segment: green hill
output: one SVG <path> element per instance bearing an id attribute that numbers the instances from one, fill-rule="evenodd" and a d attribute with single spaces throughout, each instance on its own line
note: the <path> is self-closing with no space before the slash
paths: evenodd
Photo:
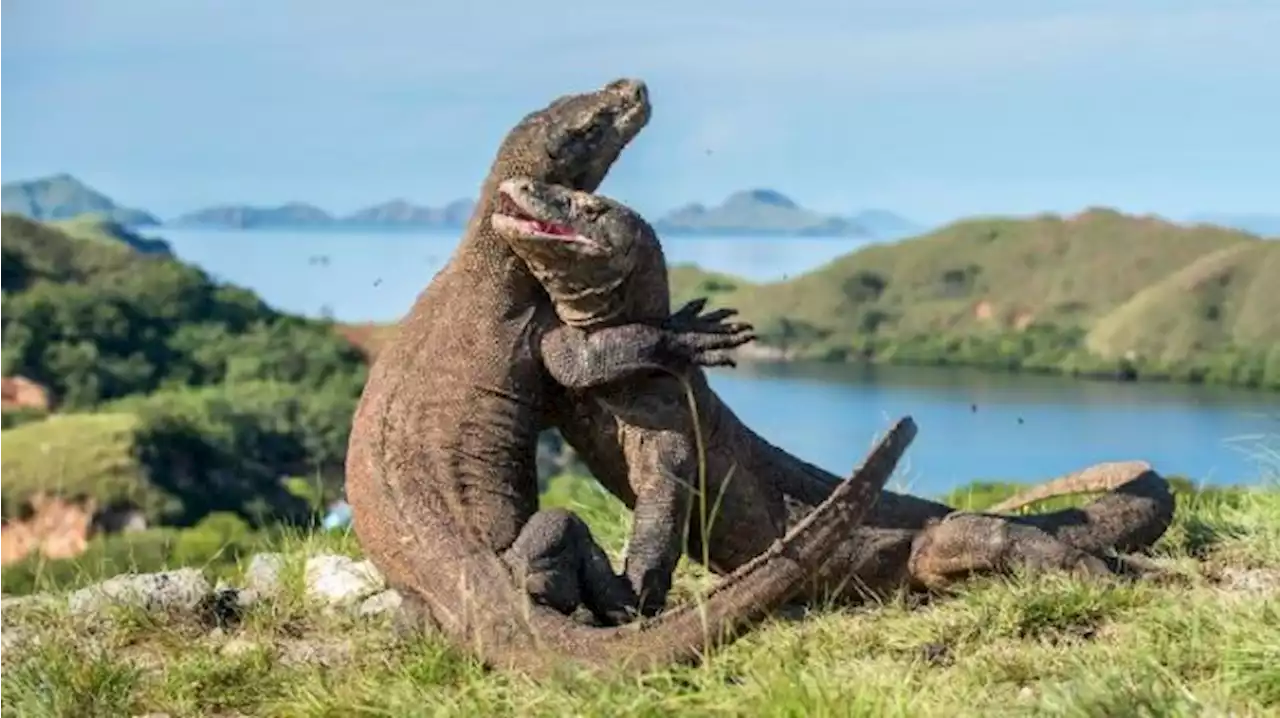
<path id="1" fill-rule="evenodd" d="M 144 236 L 117 222 L 97 215 L 83 215 L 72 219 L 52 221 L 48 224 L 67 234 L 80 239 L 122 244 L 140 253 L 172 256 L 172 249 L 168 243 L 161 239 Z"/>
<path id="2" fill-rule="evenodd" d="M 201 270 L 165 254 L 142 252 L 126 241 L 82 223 L 61 228 L 7 213 L 3 221 L 3 375 L 26 377 L 49 389 L 62 413 L 48 418 L 7 416 L 3 439 L 4 510 L 7 517 L 37 491 L 90 494 L 104 504 L 127 502 L 145 510 L 154 520 L 189 524 L 214 511 L 234 511 L 250 518 L 300 518 L 306 511 L 282 487 L 283 477 L 304 476 L 334 484 L 340 477 L 350 419 L 366 373 L 364 355 L 326 323 L 276 311 L 247 289 L 214 281 Z"/>
<path id="3" fill-rule="evenodd" d="M 675 302 L 706 294 L 717 304 L 736 307 L 761 330 L 761 343 L 794 357 L 935 364 L 958 364 L 1057 372 L 1166 378 L 1280 388 L 1280 245 L 1240 231 L 1204 225 L 1185 227 L 1156 218 L 1128 216 L 1108 209 L 1093 209 L 1071 217 L 1045 215 L 1029 219 L 983 218 L 960 221 L 918 238 L 861 249 L 802 276 L 778 283 L 757 284 L 688 267 L 673 268 L 671 277 Z"/>

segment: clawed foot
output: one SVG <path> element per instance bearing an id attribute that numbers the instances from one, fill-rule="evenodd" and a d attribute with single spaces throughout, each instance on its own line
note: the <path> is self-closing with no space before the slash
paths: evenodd
<path id="1" fill-rule="evenodd" d="M 701 366 L 737 366 L 731 355 L 731 350 L 757 339 L 752 324 L 725 321 L 738 313 L 736 309 L 723 308 L 703 314 L 707 299 L 699 298 L 687 303 L 671 315 L 661 326 L 666 332 L 666 347 L 678 359 L 689 364 Z"/>

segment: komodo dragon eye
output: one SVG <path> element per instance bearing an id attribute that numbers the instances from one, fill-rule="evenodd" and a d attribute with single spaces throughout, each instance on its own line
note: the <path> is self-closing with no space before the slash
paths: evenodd
<path id="1" fill-rule="evenodd" d="M 588 222 L 594 223 L 607 212 L 607 208 L 603 206 L 595 204 L 587 204 L 579 207 L 577 212 L 581 217 Z"/>

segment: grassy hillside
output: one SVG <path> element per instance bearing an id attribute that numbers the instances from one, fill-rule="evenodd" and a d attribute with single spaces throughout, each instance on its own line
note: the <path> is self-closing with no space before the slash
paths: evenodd
<path id="1" fill-rule="evenodd" d="M 300 519 L 307 509 L 286 491 L 281 480 L 294 475 L 339 482 L 351 416 L 366 373 L 365 357 L 327 323 L 277 312 L 249 290 L 220 282 L 165 253 L 152 252 L 103 225 L 81 221 L 57 226 L 7 214 L 3 215 L 3 374 L 33 380 L 52 392 L 58 412 L 52 417 L 6 415 L 3 434 L 4 514 L 11 518 L 32 494 L 42 491 L 93 496 L 100 506 L 123 503 L 137 505 L 154 521 L 187 525 L 214 511 L 233 511 L 253 520 Z"/>
<path id="2" fill-rule="evenodd" d="M 49 225 L 67 234 L 80 239 L 120 244 L 124 244 L 140 253 L 147 254 L 172 255 L 172 249 L 164 240 L 146 237 L 113 220 L 96 215 L 82 215 L 73 219 L 50 221 Z"/>
<path id="3" fill-rule="evenodd" d="M 1028 219 L 987 218 L 961 221 L 916 239 L 864 248 L 790 281 L 757 284 L 688 267 L 674 268 L 671 277 L 675 302 L 707 294 L 718 304 L 736 307 L 762 330 L 763 343 L 802 357 L 969 365 L 1049 371 L 1173 378 L 1280 388 L 1280 279 L 1280 245 L 1239 231 L 1207 226 L 1183 227 L 1155 218 L 1129 216 L 1097 208 L 1068 218 L 1049 215 Z"/>

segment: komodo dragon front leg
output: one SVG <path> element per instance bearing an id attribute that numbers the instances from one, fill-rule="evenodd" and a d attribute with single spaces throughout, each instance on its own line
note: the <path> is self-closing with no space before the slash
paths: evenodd
<path id="1" fill-rule="evenodd" d="M 628 485 L 636 494 L 624 573 L 638 597 L 641 615 L 655 616 L 664 606 L 682 550 L 695 494 L 707 494 L 694 488 L 700 478 L 695 425 L 679 378 L 697 366 L 672 356 L 663 336 L 700 335 L 708 352 L 697 365 L 732 366 L 729 350 L 753 339 L 750 325 L 725 322 L 736 313 L 728 308 L 702 314 L 705 301 L 695 300 L 672 315 L 665 296 L 632 289 L 638 280 L 642 286 L 654 273 L 666 271 L 656 234 L 641 215 L 613 200 L 527 177 L 505 181 L 501 188 L 507 210 L 493 223 L 543 286 L 562 325 L 545 333 L 540 346 L 544 364 L 553 378 L 581 401 L 590 402 L 608 413 L 599 430 L 613 430 L 625 449 Z M 608 357 L 609 364 L 651 374 L 644 378 L 618 383 L 602 365 L 585 359 L 591 356 Z"/>
<path id="2" fill-rule="evenodd" d="M 651 380 L 647 373 L 677 371 L 694 366 L 724 365 L 728 351 L 753 339 L 749 326 L 724 322 L 733 313 L 720 310 L 703 316 L 687 311 L 657 325 L 627 324 L 586 331 L 567 326 L 548 331 L 542 342 L 542 362 L 551 375 L 568 387 L 584 390 Z M 524 576 L 525 587 L 535 601 L 569 615 L 581 604 L 603 625 L 619 625 L 637 614 L 656 615 L 664 605 L 640 601 L 636 587 L 665 596 L 680 552 L 680 545 L 660 562 L 665 569 L 651 570 L 633 585 L 615 574 L 608 558 L 583 521 L 569 510 L 553 509 L 536 512 L 503 557 L 516 574 Z M 687 506 L 677 478 L 692 459 L 681 442 L 670 442 L 652 455 L 663 459 L 636 467 L 637 472 L 661 474 L 648 484 L 672 487 L 668 509 L 678 511 Z"/>
<path id="3" fill-rule="evenodd" d="M 702 350 L 697 366 L 732 366 L 729 350 L 755 339 L 750 325 L 725 321 L 737 312 L 723 309 L 700 315 L 704 302 L 696 299 L 663 321 L 659 328 L 634 323 L 586 332 L 568 324 L 546 334 L 542 344 L 544 360 L 550 373 L 562 386 L 583 391 L 598 387 L 594 397 L 621 419 L 620 440 L 627 445 L 631 476 L 645 478 L 632 481 L 638 491 L 623 572 L 635 594 L 641 616 L 655 616 L 663 610 L 683 548 L 694 498 L 706 490 L 697 483 L 699 464 L 694 440 L 695 427 L 678 378 L 667 373 L 681 365 L 681 358 L 667 355 L 672 349 L 664 337 L 686 337 Z M 621 383 L 583 360 L 586 346 L 609 347 L 611 364 L 655 373 L 641 381 Z"/>

